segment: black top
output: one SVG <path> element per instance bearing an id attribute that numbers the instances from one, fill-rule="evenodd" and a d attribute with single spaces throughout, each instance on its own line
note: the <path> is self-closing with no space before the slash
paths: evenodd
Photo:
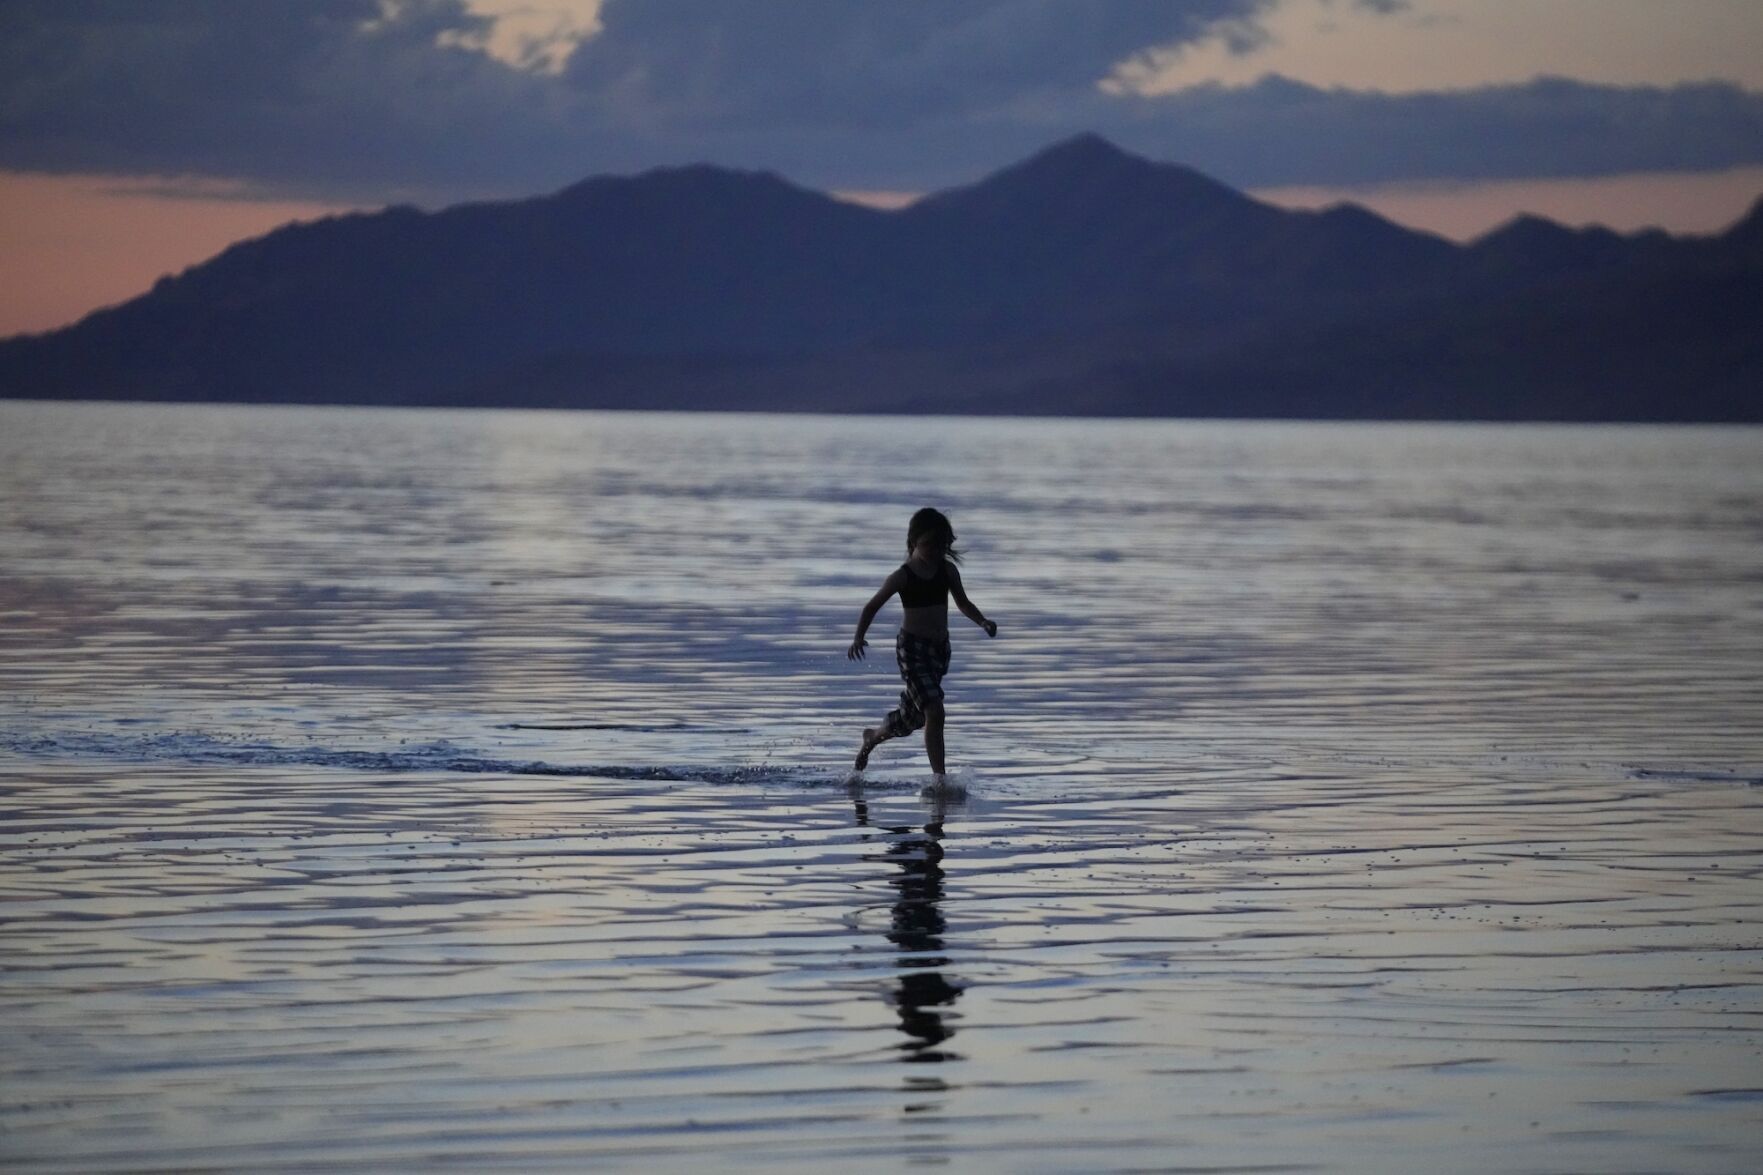
<path id="1" fill-rule="evenodd" d="M 898 592 L 904 607 L 924 607 L 946 602 L 950 586 L 945 563 L 940 563 L 934 576 L 928 579 L 919 576 L 908 563 L 903 563 L 901 569 L 904 574 L 904 580 Z"/>

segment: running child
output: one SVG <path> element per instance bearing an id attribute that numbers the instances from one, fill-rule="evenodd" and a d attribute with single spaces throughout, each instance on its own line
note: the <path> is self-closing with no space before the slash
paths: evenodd
<path id="1" fill-rule="evenodd" d="M 998 628 L 966 596 L 957 567 L 961 557 L 954 547 L 956 536 L 947 517 L 933 507 L 919 509 L 910 520 L 907 539 L 908 560 L 890 574 L 862 610 L 848 659 L 864 657 L 866 631 L 882 606 L 898 592 L 904 616 L 895 644 L 896 659 L 904 684 L 898 706 L 876 727 L 865 729 L 854 768 L 863 770 L 873 749 L 882 742 L 924 728 L 926 752 L 933 772 L 940 781 L 945 772 L 944 743 L 944 695 L 941 683 L 949 668 L 948 598 L 952 595 L 959 610 L 994 638 Z"/>

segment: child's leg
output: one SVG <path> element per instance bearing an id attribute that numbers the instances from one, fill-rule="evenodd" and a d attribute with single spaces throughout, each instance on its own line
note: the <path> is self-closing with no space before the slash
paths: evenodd
<path id="1" fill-rule="evenodd" d="M 861 745 L 854 762 L 854 768 L 859 771 L 865 769 L 870 755 L 874 748 L 889 737 L 882 727 L 864 728 Z"/>
<path id="2" fill-rule="evenodd" d="M 854 763 L 854 768 L 860 772 L 866 767 L 869 757 L 874 748 L 891 737 L 884 722 L 881 726 L 864 729 L 861 746 Z"/>
<path id="3" fill-rule="evenodd" d="M 925 722 L 924 726 L 926 751 L 933 773 L 938 776 L 945 775 L 944 734 L 944 707 L 941 701 L 927 704 L 924 709 Z"/>
<path id="4" fill-rule="evenodd" d="M 863 770 L 873 749 L 884 741 L 911 733 L 924 724 L 924 715 L 911 701 L 909 694 L 903 693 L 900 706 L 888 714 L 877 727 L 864 729 L 862 745 L 854 763 L 855 770 Z"/>

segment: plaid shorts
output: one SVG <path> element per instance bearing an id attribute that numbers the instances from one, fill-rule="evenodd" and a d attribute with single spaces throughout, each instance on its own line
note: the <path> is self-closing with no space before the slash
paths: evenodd
<path id="1" fill-rule="evenodd" d="M 945 696 L 940 682 L 949 670 L 951 650 L 948 638 L 928 639 L 901 631 L 896 637 L 896 659 L 905 688 L 901 692 L 899 706 L 884 719 L 884 728 L 893 738 L 914 731 L 925 725 L 924 706 L 941 701 Z"/>

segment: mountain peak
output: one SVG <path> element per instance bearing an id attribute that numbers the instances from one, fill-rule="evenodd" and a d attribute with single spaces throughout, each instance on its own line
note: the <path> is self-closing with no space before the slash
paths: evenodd
<path id="1" fill-rule="evenodd" d="M 1148 161 L 1121 148 L 1110 140 L 1096 132 L 1083 132 L 1054 143 L 1036 153 L 1024 162 L 1023 166 L 1051 162 L 1076 162 L 1091 165 L 1129 161 L 1142 164 Z"/>
<path id="2" fill-rule="evenodd" d="M 1154 161 L 1127 151 L 1097 133 L 1084 133 L 1054 143 L 1026 159 L 998 171 L 972 185 L 937 193 L 908 208 L 908 214 L 934 217 L 956 212 L 986 218 L 1030 210 L 1044 213 L 1060 209 L 1082 217 L 1091 217 L 1099 207 L 1155 204 L 1165 212 L 1178 208 L 1236 209 L 1254 206 L 1254 202 L 1227 186 L 1181 165 Z"/>
<path id="3" fill-rule="evenodd" d="M 603 193 L 610 190 L 638 191 L 672 190 L 684 192 L 704 192 L 717 189 L 738 190 L 801 190 L 774 172 L 731 168 L 707 163 L 694 163 L 683 165 L 659 166 L 629 175 L 593 175 L 555 193 L 565 199 Z"/>
<path id="4" fill-rule="evenodd" d="M 1140 176 L 1169 167 L 1126 151 L 1102 136 L 1093 132 L 1080 134 L 1057 142 L 982 181 L 982 186 L 999 181 L 1015 183 L 1044 183 L 1056 186 L 1065 186 L 1084 177 L 1123 177 Z"/>
<path id="5" fill-rule="evenodd" d="M 1556 222 L 1532 213 L 1520 213 L 1484 233 L 1471 243 L 1478 248 L 1510 247 L 1522 248 L 1544 243 L 1554 243 L 1572 240 L 1576 235 L 1574 231 Z"/>

